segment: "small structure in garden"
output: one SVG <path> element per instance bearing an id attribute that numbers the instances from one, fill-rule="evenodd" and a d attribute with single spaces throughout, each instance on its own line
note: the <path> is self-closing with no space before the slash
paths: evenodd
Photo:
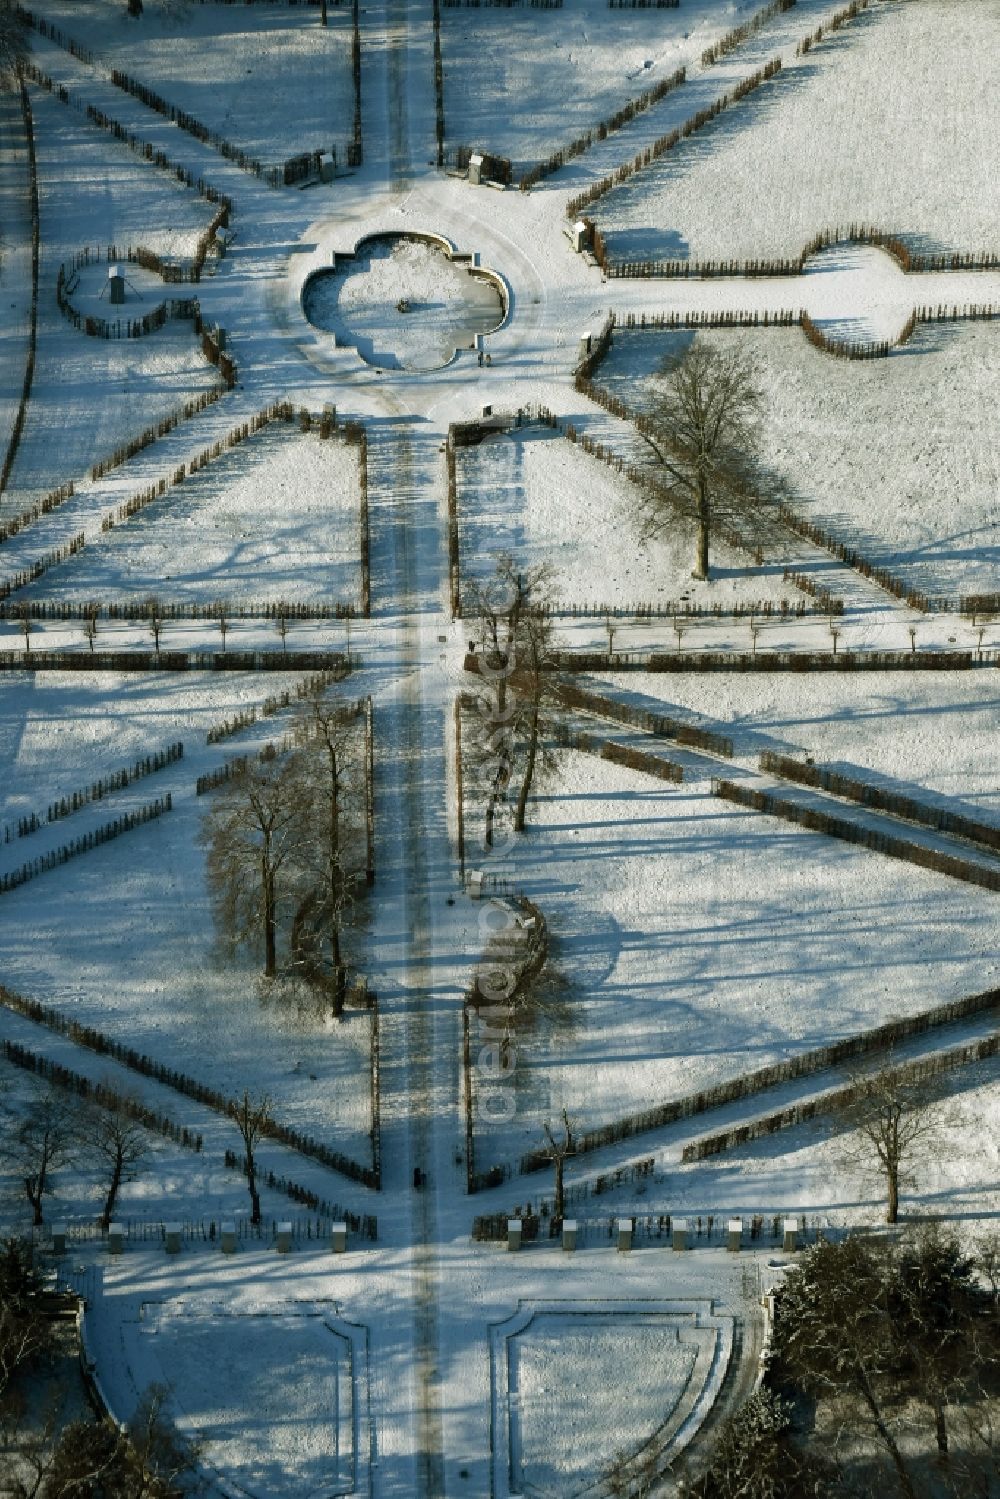
<path id="1" fill-rule="evenodd" d="M 119 265 L 108 265 L 108 280 L 107 285 L 108 299 L 111 305 L 125 305 L 125 295 L 126 279 L 123 271 Z"/>

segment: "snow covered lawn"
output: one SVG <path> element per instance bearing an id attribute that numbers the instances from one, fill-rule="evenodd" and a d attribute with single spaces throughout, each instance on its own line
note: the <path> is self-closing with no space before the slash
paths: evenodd
<path id="1" fill-rule="evenodd" d="M 550 791 L 529 807 L 529 833 L 513 850 L 513 882 L 544 910 L 552 938 L 551 966 L 559 977 L 539 1015 L 515 1018 L 515 1116 L 502 1129 L 479 1118 L 475 1162 L 480 1170 L 543 1143 L 543 1125 L 566 1109 L 579 1131 L 899 1017 L 995 984 L 1000 901 L 956 882 L 761 816 L 746 815 L 713 798 L 707 778 L 668 790 L 637 773 L 570 751 Z M 481 837 L 483 800 L 466 791 L 466 837 Z"/>
<path id="2" fill-rule="evenodd" d="M 180 1429 L 207 1442 L 207 1462 L 222 1476 L 226 1492 L 277 1499 L 353 1491 L 354 1443 L 352 1341 L 336 1330 L 332 1309 L 302 1304 L 289 1308 L 265 1305 L 235 1313 L 224 1304 L 181 1300 L 143 1304 L 138 1325 L 126 1325 L 123 1338 L 131 1358 L 133 1377 L 169 1385 Z"/>
<path id="3" fill-rule="evenodd" d="M 361 607 L 359 450 L 338 439 L 322 440 L 282 421 L 231 450 L 134 517 L 119 524 L 32 588 L 33 597 L 55 597 L 80 603 L 92 598 L 140 600 L 152 594 L 172 602 L 207 604 L 216 600 L 342 603 Z"/>
<path id="4" fill-rule="evenodd" d="M 173 0 L 149 0 L 139 21 L 127 17 L 125 6 L 109 6 L 105 0 L 46 0 L 37 10 L 94 51 L 103 67 L 121 69 L 265 164 L 336 143 L 341 163 L 352 134 L 351 7 L 330 2 L 326 29 L 320 25 L 318 8 L 178 3 Z"/>
<path id="5" fill-rule="evenodd" d="M 789 598 L 794 605 L 797 590 L 754 566 L 748 555 L 720 542 L 713 583 L 693 582 L 694 528 L 680 520 L 672 533 L 648 542 L 641 539 L 640 491 L 633 483 L 553 430 L 535 427 L 516 430 L 456 451 L 461 569 L 463 595 L 474 580 L 490 576 L 496 554 L 506 550 L 522 565 L 546 564 L 554 568 L 553 593 L 567 607 L 626 609 L 672 602 L 684 597 L 702 604 Z"/>
<path id="6" fill-rule="evenodd" d="M 270 672 L 266 681 L 247 675 L 91 676 L 48 674 L 8 678 L 0 704 L 6 824 L 30 808 L 43 814 L 48 802 L 178 738 L 185 743 L 184 759 L 39 832 L 1 846 L 5 870 L 135 806 L 172 792 L 174 811 L 37 879 L 0 899 L 0 932 L 5 954 L 4 983 L 232 1095 L 247 1088 L 270 1092 L 277 1117 L 363 1163 L 370 1161 L 369 1013 L 349 1012 L 341 1025 L 330 1020 L 316 1002 L 283 981 L 264 985 L 253 955 L 220 953 L 205 876 L 205 853 L 198 840 L 208 799 L 195 797 L 196 776 L 285 732 L 288 716 L 264 719 L 236 737 L 210 747 L 204 741 L 208 727 L 292 683 Z"/>
<path id="7" fill-rule="evenodd" d="M 999 124 L 994 61 L 1000 47 L 1000 8 L 993 1 L 957 6 L 950 0 L 922 0 L 918 6 L 894 0 L 876 0 L 869 12 L 786 68 L 782 75 L 601 201 L 594 212 L 614 258 L 745 258 L 795 256 L 820 229 L 864 223 L 899 236 L 919 249 L 995 250 L 1000 188 L 991 161 Z"/>
<path id="8" fill-rule="evenodd" d="M 702 678 L 692 675 L 650 676 L 622 673 L 601 678 L 614 686 L 611 695 L 721 730 L 732 738 L 737 756 L 756 757 L 766 749 L 797 756 L 807 753 L 816 761 L 874 781 L 917 786 L 925 799 L 946 802 L 951 809 L 985 821 L 1000 821 L 1000 689 L 991 673 L 953 673 L 881 673 L 871 676 L 714 674 Z"/>
<path id="9" fill-rule="evenodd" d="M 447 141 L 450 151 L 461 145 L 483 148 L 512 160 L 518 170 L 542 160 L 684 65 L 690 65 L 733 21 L 735 6 L 695 0 L 679 9 L 641 10 L 608 8 L 607 0 L 567 0 L 559 9 L 443 6 L 441 24 Z"/>
<path id="10" fill-rule="evenodd" d="M 39 179 L 41 243 L 37 361 L 27 419 L 9 490 L 1 501 L 4 513 L 16 513 L 69 478 L 79 480 L 93 461 L 109 456 L 118 445 L 217 382 L 217 376 L 200 353 L 190 323 L 171 321 L 147 338 L 104 341 L 73 328 L 57 306 L 55 291 L 59 267 L 84 247 L 143 245 L 167 257 L 189 258 L 213 211 L 210 205 L 162 173 L 143 165 L 127 148 L 88 124 L 82 115 L 37 88 L 31 90 Z M 129 293 L 124 315 L 140 315 L 174 291 L 186 295 L 193 287 L 162 288 L 152 296 Z"/>
<path id="11" fill-rule="evenodd" d="M 792 507 L 925 593 L 952 595 L 996 590 L 1000 565 L 1000 457 L 992 434 L 1000 351 L 1000 324 L 987 322 L 922 327 L 902 350 L 886 359 L 859 363 L 835 359 L 813 348 L 798 329 L 698 333 L 698 338 L 726 348 L 736 340 L 759 362 L 763 423 L 761 451 L 763 463 L 787 485 Z M 651 403 L 656 370 L 665 357 L 682 352 L 693 335 L 665 332 L 617 330 L 610 353 L 594 378 L 639 410 Z"/>

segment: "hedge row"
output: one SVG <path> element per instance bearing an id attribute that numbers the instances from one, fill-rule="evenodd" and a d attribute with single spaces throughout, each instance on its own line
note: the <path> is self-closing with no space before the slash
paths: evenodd
<path id="1" fill-rule="evenodd" d="M 347 604 L 302 603 L 294 601 L 236 601 L 216 600 L 209 603 L 153 599 L 146 598 L 105 601 L 91 600 L 82 604 L 64 600 L 32 600 L 12 605 L 0 603 L 0 619 L 21 618 L 64 621 L 98 619 L 133 621 L 149 620 L 154 613 L 162 621 L 174 620 L 220 622 L 235 620 L 325 620 L 354 618 L 355 606 Z"/>
<path id="2" fill-rule="evenodd" d="M 2 1052 L 9 1063 L 46 1080 L 52 1085 L 105 1109 L 122 1113 L 151 1132 L 198 1153 L 203 1150 L 203 1136 L 185 1126 L 178 1125 L 169 1117 L 145 1105 L 132 1095 L 122 1095 L 106 1083 L 96 1082 L 17 1043 L 5 1039 Z M 260 1181 L 272 1190 L 282 1192 L 292 1200 L 332 1220 L 346 1222 L 353 1233 L 361 1233 L 369 1240 L 377 1239 L 377 1221 L 373 1216 L 355 1214 L 335 1203 L 329 1203 L 310 1190 L 269 1170 L 260 1174 Z M 245 1160 L 227 1148 L 223 1159 L 228 1169 L 245 1171 Z"/>
<path id="3" fill-rule="evenodd" d="M 242 671 L 257 673 L 265 671 L 288 672 L 331 670 L 345 677 L 351 668 L 344 654 L 336 651 L 278 651 L 248 650 L 235 652 L 122 650 L 91 653 L 71 650 L 31 651 L 0 650 L 0 671 L 79 671 L 91 674 L 104 671 L 145 673 L 158 672 L 199 671 L 225 672 Z"/>
<path id="4" fill-rule="evenodd" d="M 830 21 L 817 27 L 815 31 L 801 40 L 796 47 L 796 56 L 803 56 L 822 41 L 827 33 L 832 33 L 857 16 L 861 11 L 867 8 L 869 0 L 852 0 L 851 4 L 833 15 Z"/>
<path id="5" fill-rule="evenodd" d="M 360 1234 L 371 1242 L 377 1240 L 377 1219 L 371 1215 L 360 1215 L 320 1197 L 310 1189 L 306 1188 L 284 1176 L 269 1169 L 257 1172 L 258 1181 L 272 1191 L 281 1192 L 295 1202 L 331 1221 L 344 1222 L 352 1233 Z M 227 1148 L 224 1154 L 224 1163 L 227 1168 L 246 1174 L 245 1157 Z M 215 3 L 235 3 L 235 0 L 215 0 Z M 317 1226 L 317 1239 L 321 1235 Z M 242 4 L 251 0 L 241 0 Z"/>
<path id="6" fill-rule="evenodd" d="M 559 725 L 555 734 L 556 742 L 561 746 L 589 754 L 674 784 L 680 784 L 683 780 L 683 769 L 675 763 L 653 754 L 607 740 L 600 740 L 591 735 Z"/>
<path id="7" fill-rule="evenodd" d="M 206 409 L 217 401 L 227 388 L 222 384 L 187 402 L 144 430 L 134 438 L 116 448 L 109 457 L 98 461 L 91 467 L 90 476 L 92 480 L 100 479 L 144 450 L 160 438 L 168 435 L 180 425 Z"/>
<path id="8" fill-rule="evenodd" d="M 38 1002 L 22 996 L 0 984 L 0 1004 L 100 1055 L 108 1056 L 141 1075 L 152 1079 L 226 1117 L 233 1117 L 237 1103 L 219 1091 L 149 1057 L 91 1027 L 85 1026 Z M 319 1162 L 328 1168 L 368 1186 L 373 1186 L 373 1174 L 370 1167 L 362 1166 L 313 1138 L 275 1120 L 265 1133 L 267 1137 Z"/>
<path id="9" fill-rule="evenodd" d="M 120 1094 L 107 1083 L 96 1082 L 18 1043 L 4 1039 L 3 1052 L 7 1062 L 46 1080 L 53 1086 L 106 1109 L 122 1113 L 152 1132 L 199 1153 L 203 1147 L 202 1135 L 176 1123 L 167 1116 L 146 1106 L 133 1096 Z"/>
<path id="10" fill-rule="evenodd" d="M 886 1051 L 905 1040 L 1000 1008 L 1000 989 L 994 988 L 882 1025 L 690 1094 L 624 1117 L 575 1137 L 575 1152 L 578 1156 L 741 1100 L 802 1077 L 806 1077 L 880 1051 Z M 548 1156 L 539 1149 L 521 1157 L 517 1169 L 524 1174 L 549 1168 Z"/>
<path id="11" fill-rule="evenodd" d="M 858 1097 L 859 1089 L 856 1085 L 848 1085 L 739 1126 L 699 1139 L 682 1149 L 682 1162 L 702 1160 L 826 1114 L 834 1113 L 850 1105 Z M 928 1081 L 945 1073 L 1000 1054 L 1000 1031 L 987 1037 L 893 1068 L 892 1075 L 902 1083 L 917 1083 Z"/>
<path id="12" fill-rule="evenodd" d="M 113 67 L 107 75 L 113 85 L 155 113 L 177 125 L 179 129 L 212 148 L 240 168 L 274 185 L 286 179 L 285 172 L 289 163 L 268 170 L 257 160 L 185 111 L 178 108 L 153 90 L 119 69 Z M 100 60 L 91 50 L 81 45 L 56 26 L 19 5 L 16 12 L 25 23 L 87 65 L 95 68 L 101 66 Z"/>
<path id="13" fill-rule="evenodd" d="M 842 840 L 977 886 L 992 891 L 1000 891 L 1000 869 L 988 868 L 940 851 L 899 838 L 842 818 L 821 809 L 790 802 L 767 791 L 727 781 L 712 781 L 713 794 L 727 801 L 783 820 L 820 834 Z"/>
<path id="14" fill-rule="evenodd" d="M 778 505 L 776 513 L 781 522 L 791 531 L 826 551 L 892 596 L 923 612 L 949 611 L 955 602 L 949 598 L 933 597 L 913 588 L 886 568 L 869 560 L 857 548 L 839 540 L 816 523 L 801 516 L 782 500 Z"/>
<path id="15" fill-rule="evenodd" d="M 949 810 L 810 763 L 804 763 L 767 750 L 760 757 L 760 770 L 797 783 L 816 788 L 874 810 L 954 836 L 962 838 L 991 851 L 1000 852 L 1000 827 L 976 821 Z"/>
<path id="16" fill-rule="evenodd" d="M 48 514 L 74 495 L 75 489 L 73 481 L 67 481 L 28 509 L 0 524 L 0 544 L 18 534 L 43 516 Z"/>
<path id="17" fill-rule="evenodd" d="M 47 571 L 73 557 L 83 550 L 85 543 L 85 535 L 80 531 L 70 541 L 43 554 L 32 561 L 27 568 L 21 569 L 0 582 L 0 601 L 5 600 L 18 591 L 41 578 Z"/>
<path id="18" fill-rule="evenodd" d="M 173 163 L 167 155 L 127 130 L 115 119 L 90 104 L 83 104 L 62 85 L 56 85 L 52 78 L 31 62 L 22 65 L 24 75 L 31 81 L 57 97 L 61 102 L 82 112 L 92 124 L 108 132 L 144 161 L 168 173 L 183 186 L 190 188 L 211 203 L 218 203 L 228 211 L 232 210 L 232 202 L 203 179 L 195 177 L 190 171 Z"/>
<path id="19" fill-rule="evenodd" d="M 435 100 L 436 138 L 436 164 L 439 169 L 445 164 L 445 121 L 442 50 L 441 45 L 441 0 L 433 0 L 432 13 L 433 57 Z"/>
<path id="20" fill-rule="evenodd" d="M 40 254 L 40 228 L 37 169 L 32 112 L 23 73 L 19 77 L 19 89 L 28 156 L 29 180 L 29 199 L 31 223 L 31 257 L 32 271 L 29 319 L 28 349 L 18 406 L 0 474 L 0 496 L 6 491 L 17 454 L 26 419 L 32 387 L 36 359 L 38 286 Z"/>
<path id="21" fill-rule="evenodd" d="M 335 670 L 320 672 L 300 680 L 293 689 L 285 689 L 279 694 L 266 698 L 260 705 L 252 704 L 238 711 L 233 717 L 218 722 L 207 730 L 206 744 L 211 745 L 222 742 L 261 719 L 275 716 L 289 707 L 296 701 L 301 701 L 309 697 L 322 694 L 331 685 L 343 679 L 343 672 Z M 364 701 L 360 699 L 349 709 L 345 710 L 345 720 L 360 715 L 364 710 Z"/>
<path id="22" fill-rule="evenodd" d="M 103 533 L 113 529 L 115 525 L 127 520 L 167 493 L 168 489 L 182 483 L 187 475 L 194 476 L 226 453 L 259 433 L 275 421 L 292 422 L 294 413 L 290 402 L 277 402 L 255 414 L 251 419 L 240 424 L 188 462 L 177 467 L 170 478 L 162 477 L 120 504 L 115 511 L 105 513 L 100 526 Z"/>
<path id="23" fill-rule="evenodd" d="M 843 613 L 843 601 L 830 599 L 830 605 L 819 602 L 814 611 L 804 598 L 791 602 L 787 598 L 744 601 L 700 603 L 683 598 L 662 602 L 647 601 L 631 605 L 613 604 L 597 601 L 580 604 L 557 601 L 543 610 L 552 618 L 595 619 L 606 621 L 716 619 L 746 620 L 802 618 L 811 613 Z M 786 581 L 795 581 L 795 587 L 803 587 L 801 576 L 785 570 Z M 816 593 L 819 600 L 830 597 L 817 587 Z"/>
<path id="24" fill-rule="evenodd" d="M 729 759 L 733 759 L 734 749 L 731 738 L 713 730 L 680 721 L 663 714 L 655 714 L 616 699 L 582 689 L 568 682 L 556 682 L 553 689 L 563 705 L 578 711 L 609 719 L 686 747 Z"/>
<path id="25" fill-rule="evenodd" d="M 172 809 L 172 797 L 168 792 L 165 797 L 144 805 L 136 812 L 127 812 L 92 831 L 78 836 L 73 841 L 21 865 L 19 869 L 0 875 L 0 894 L 15 890 L 43 873 L 65 864 L 71 859 L 100 846 L 157 818 Z"/>
<path id="26" fill-rule="evenodd" d="M 250 760 L 248 755 L 229 758 L 219 767 L 198 777 L 196 781 L 196 796 L 202 796 L 233 780 L 245 776 Z"/>
<path id="27" fill-rule="evenodd" d="M 701 57 L 702 65 L 708 68 L 751 37 L 772 19 L 792 8 L 797 0 L 770 0 L 761 9 L 756 12 L 745 22 L 726 33 L 720 40 L 703 51 Z"/>
<path id="28" fill-rule="evenodd" d="M 19 818 L 16 828 L 17 837 L 27 836 L 47 825 L 72 815 L 87 805 L 125 788 L 136 781 L 168 767 L 183 757 L 183 744 L 178 741 L 165 749 L 146 756 L 133 764 L 112 772 L 84 787 L 77 789 L 48 806 L 44 819 L 33 813 Z M 5 825 L 4 842 L 11 842 L 11 829 Z"/>
<path id="29" fill-rule="evenodd" d="M 780 73 L 782 64 L 779 56 L 770 60 L 765 66 L 743 80 L 732 89 L 723 93 L 710 105 L 699 111 L 680 126 L 657 139 L 653 144 L 637 154 L 631 162 L 625 163 L 566 204 L 566 213 L 571 218 L 577 217 L 581 211 L 676 147 L 679 143 L 712 122 L 727 108 L 743 99 Z M 602 256 L 595 236 L 595 257 L 602 263 Z"/>
<path id="30" fill-rule="evenodd" d="M 558 171 L 566 162 L 582 155 L 597 141 L 602 141 L 642 114 L 686 81 L 686 69 L 681 67 L 624 105 L 617 112 L 585 132 L 568 145 L 552 152 L 548 158 L 532 167 L 519 179 L 518 186 L 521 191 L 528 191 L 544 178 Z M 680 0 L 607 0 L 611 8 L 676 8 Z"/>

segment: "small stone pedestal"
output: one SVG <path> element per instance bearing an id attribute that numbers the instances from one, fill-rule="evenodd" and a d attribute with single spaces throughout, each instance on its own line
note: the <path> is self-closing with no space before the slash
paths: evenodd
<path id="1" fill-rule="evenodd" d="M 53 1225 L 51 1232 L 52 1244 L 52 1252 L 56 1255 L 62 1255 L 66 1253 L 67 1233 L 67 1228 L 65 1223 L 58 1223 Z"/>
<path id="2" fill-rule="evenodd" d="M 165 1241 L 165 1251 L 169 1254 L 179 1254 L 181 1250 L 182 1234 L 182 1227 L 180 1223 L 172 1222 L 164 1225 Z"/>
<path id="3" fill-rule="evenodd" d="M 565 1251 L 574 1251 L 577 1246 L 577 1238 L 578 1228 L 577 1221 L 569 1219 L 563 1221 L 562 1228 L 562 1249 Z"/>
<path id="4" fill-rule="evenodd" d="M 689 1239 L 688 1221 L 684 1218 L 674 1218 L 671 1225 L 672 1247 L 674 1251 L 684 1251 L 688 1249 Z"/>
<path id="5" fill-rule="evenodd" d="M 221 1249 L 223 1253 L 228 1254 L 235 1253 L 237 1241 L 235 1224 L 231 1222 L 224 1222 L 221 1226 Z"/>
<path id="6" fill-rule="evenodd" d="M 798 1249 L 798 1240 L 800 1229 L 800 1220 L 794 1217 L 784 1219 L 783 1230 L 783 1252 L 792 1253 Z"/>
<path id="7" fill-rule="evenodd" d="M 522 1242 L 522 1219 L 509 1219 L 507 1225 L 507 1247 L 508 1251 L 516 1251 L 520 1250 Z"/>
<path id="8" fill-rule="evenodd" d="M 338 1222 L 331 1225 L 331 1248 L 333 1253 L 345 1253 L 347 1245 L 347 1224 L 343 1222 Z"/>
<path id="9" fill-rule="evenodd" d="M 124 1243 L 124 1227 L 119 1223 L 113 1223 L 109 1225 L 107 1242 L 109 1253 L 115 1255 L 123 1253 Z"/>
<path id="10" fill-rule="evenodd" d="M 727 1238 L 727 1247 L 730 1252 L 740 1252 L 742 1245 L 742 1240 L 743 1224 L 741 1219 L 732 1219 L 728 1221 Z"/>
<path id="11" fill-rule="evenodd" d="M 290 1221 L 278 1222 L 277 1229 L 276 1247 L 278 1253 L 285 1254 L 290 1253 L 292 1246 L 292 1225 Z"/>
<path id="12" fill-rule="evenodd" d="M 617 1241 L 617 1248 L 619 1252 L 626 1252 L 631 1251 L 633 1242 L 633 1220 L 629 1218 L 619 1218 L 616 1225 Z"/>

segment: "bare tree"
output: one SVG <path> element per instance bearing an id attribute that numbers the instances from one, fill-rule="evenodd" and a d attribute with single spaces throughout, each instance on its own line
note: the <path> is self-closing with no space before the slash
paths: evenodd
<path id="1" fill-rule="evenodd" d="M 900 1187 L 914 1185 L 916 1159 L 927 1154 L 941 1138 L 950 1117 L 937 1097 L 930 1079 L 909 1077 L 904 1068 L 892 1066 L 891 1059 L 884 1067 L 854 1075 L 847 1098 L 834 1115 L 835 1126 L 848 1131 L 841 1136 L 840 1149 L 846 1164 L 864 1175 L 878 1175 L 884 1180 L 886 1192 L 886 1222 L 893 1225 L 898 1221 Z"/>
<path id="2" fill-rule="evenodd" d="M 149 1143 L 146 1131 L 130 1114 L 127 1098 L 111 1106 L 94 1105 L 82 1116 L 80 1136 L 82 1150 L 96 1156 L 106 1180 L 105 1197 L 100 1226 L 106 1231 L 111 1223 L 122 1183 L 135 1179 L 140 1165 L 149 1152 Z"/>
<path id="3" fill-rule="evenodd" d="M 17 607 L 16 611 L 20 627 L 24 640 L 24 647 L 26 656 L 30 654 L 31 645 L 30 638 L 34 627 L 30 611 L 30 606 L 23 601 Z"/>
<path id="4" fill-rule="evenodd" d="M 145 611 L 148 628 L 153 640 L 155 653 L 159 657 L 162 631 L 164 622 L 162 604 L 156 596 L 150 596 L 145 602 Z"/>
<path id="5" fill-rule="evenodd" d="M 365 847 L 359 818 L 363 807 L 364 773 L 355 713 L 318 695 L 310 700 L 297 721 L 302 744 L 296 756 L 297 801 L 307 811 L 303 821 L 304 835 L 299 845 L 298 876 L 303 891 L 296 917 L 293 949 L 302 955 L 305 926 L 322 927 L 329 944 L 335 1015 L 342 1014 L 346 994 L 347 970 L 342 949 L 342 931 L 362 878 L 362 851 Z"/>
<path id="6" fill-rule="evenodd" d="M 762 399 L 756 363 L 739 344 L 723 349 L 696 339 L 679 358 L 669 358 L 661 367 L 662 380 L 653 412 L 642 422 L 640 430 L 659 461 L 658 475 L 646 486 L 641 504 L 643 532 L 650 537 L 675 528 L 678 515 L 694 519 L 697 535 L 694 578 L 707 580 L 710 570 L 709 551 L 712 528 L 723 515 L 736 511 L 743 515 L 755 507 L 757 492 L 758 418 Z"/>
<path id="7" fill-rule="evenodd" d="M 327 8 L 328 0 L 321 0 L 321 12 L 320 16 L 321 24 L 325 28 L 328 24 L 328 19 Z"/>
<path id="8" fill-rule="evenodd" d="M 16 0 L 0 0 L 0 82 L 8 86 L 16 75 L 28 52 L 27 26 L 19 15 Z"/>
<path id="9" fill-rule="evenodd" d="M 275 627 L 281 639 L 283 652 L 287 652 L 287 636 L 289 632 L 289 621 L 286 613 L 283 608 L 278 614 L 275 620 Z"/>
<path id="10" fill-rule="evenodd" d="M 218 793 L 207 818 L 202 838 L 208 848 L 207 873 L 223 928 L 233 941 L 264 939 L 264 976 L 271 978 L 277 974 L 277 943 L 278 913 L 282 877 L 295 851 L 302 810 L 295 797 L 286 762 L 276 755 L 254 763 Z"/>
<path id="11" fill-rule="evenodd" d="M 564 1217 L 564 1169 L 566 1158 L 574 1153 L 573 1135 L 567 1110 L 563 1109 L 561 1117 L 564 1131 L 562 1139 L 557 1140 L 550 1124 L 546 1121 L 544 1128 L 549 1147 L 549 1157 L 553 1164 L 555 1176 L 555 1197 L 553 1217 L 560 1222 Z"/>
<path id="12" fill-rule="evenodd" d="M 545 564 L 525 570 L 508 553 L 499 553 L 490 579 L 469 589 L 469 612 L 478 618 L 483 653 L 479 661 L 485 692 L 493 694 L 488 713 L 494 729 L 480 748 L 490 769 L 484 847 L 493 848 L 497 810 L 505 801 L 515 772 L 520 777 L 512 823 L 515 832 L 524 831 L 527 803 L 540 766 L 549 769 L 542 738 L 548 682 L 547 667 L 552 645 L 553 570 Z"/>
<path id="13" fill-rule="evenodd" d="M 88 642 L 91 653 L 94 652 L 96 639 L 98 635 L 98 605 L 93 605 L 88 608 L 84 619 L 83 632 Z"/>
<path id="14" fill-rule="evenodd" d="M 256 1181 L 256 1150 L 260 1141 L 268 1132 L 272 1123 L 271 1100 L 267 1094 L 253 1095 L 245 1089 L 242 1097 L 231 1106 L 231 1113 L 242 1139 L 244 1151 L 243 1169 L 247 1179 L 251 1203 L 251 1222 L 258 1225 L 261 1220 L 260 1199 Z"/>
<path id="15" fill-rule="evenodd" d="M 8 1151 L 24 1184 L 26 1195 L 33 1212 L 33 1225 L 38 1226 L 44 1222 L 43 1209 L 45 1195 L 49 1192 L 53 1173 L 72 1156 L 76 1140 L 74 1118 L 65 1098 L 56 1094 L 54 1090 L 46 1090 L 38 1095 L 13 1131 Z"/>

